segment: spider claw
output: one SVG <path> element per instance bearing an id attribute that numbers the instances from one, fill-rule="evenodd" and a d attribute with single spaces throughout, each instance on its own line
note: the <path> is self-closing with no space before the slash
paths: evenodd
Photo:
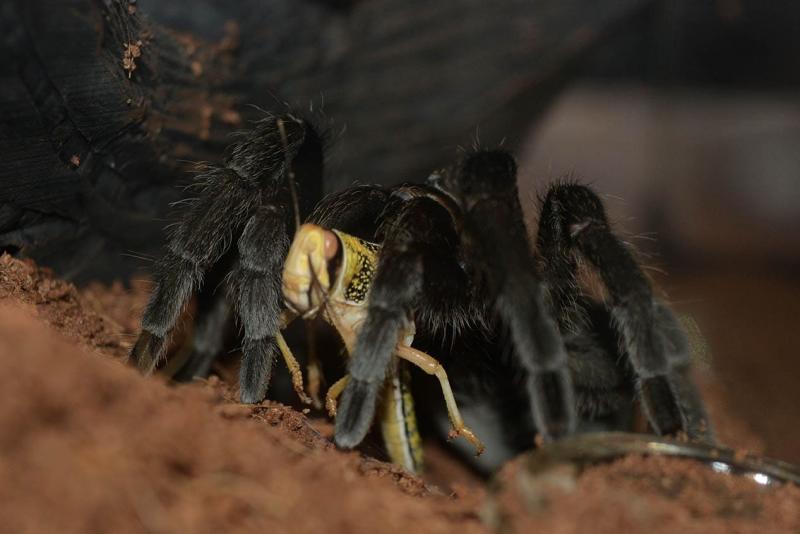
<path id="1" fill-rule="evenodd" d="M 648 419 L 659 435 L 676 435 L 684 428 L 682 415 L 680 411 L 680 405 L 666 376 L 654 376 L 640 381 L 640 395 L 643 400 L 642 404 L 648 416 Z"/>
<path id="2" fill-rule="evenodd" d="M 269 337 L 261 339 L 245 339 L 243 345 L 243 356 L 239 379 L 240 387 L 240 401 L 244 404 L 256 404 L 262 401 L 266 396 L 267 390 L 272 369 L 272 364 L 277 355 L 278 348 Z"/>
<path id="3" fill-rule="evenodd" d="M 553 441 L 574 433 L 577 423 L 574 406 L 575 406 L 574 393 L 571 377 L 565 369 L 557 371 L 548 371 L 536 373 L 531 376 L 529 387 L 529 391 L 532 401 L 532 408 L 536 424 L 540 434 L 545 442 Z"/>
<path id="4" fill-rule="evenodd" d="M 154 369 L 157 363 L 160 354 L 164 347 L 165 339 L 146 330 L 142 330 L 140 335 L 130 353 L 129 360 L 133 361 L 141 372 L 146 375 L 151 373 Z"/>
<path id="5" fill-rule="evenodd" d="M 345 389 L 339 402 L 335 424 L 335 442 L 337 446 L 348 449 L 353 448 L 363 441 L 372 423 L 375 410 L 375 403 L 380 384 L 356 380 L 351 380 Z"/>

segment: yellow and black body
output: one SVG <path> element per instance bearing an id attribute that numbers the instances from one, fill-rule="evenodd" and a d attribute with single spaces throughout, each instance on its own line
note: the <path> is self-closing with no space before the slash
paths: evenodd
<path id="1" fill-rule="evenodd" d="M 369 291 L 377 266 L 380 249 L 379 245 L 336 230 L 329 231 L 315 225 L 305 224 L 297 233 L 285 265 L 283 289 L 287 305 L 294 311 L 306 318 L 320 313 L 336 329 L 345 344 L 347 355 L 353 351 L 358 330 L 366 317 Z M 409 385 L 410 373 L 405 361 L 396 358 L 385 384 L 379 407 L 379 424 L 390 461 L 414 472 L 421 472 L 423 459 L 422 444 Z M 335 415 L 335 400 L 346 385 L 346 377 L 329 388 L 327 407 Z M 402 345 L 410 346 L 414 336 L 414 325 L 410 320 L 402 338 Z M 331 243 L 332 236 L 337 240 Z M 334 263 L 336 268 L 329 269 Z"/>

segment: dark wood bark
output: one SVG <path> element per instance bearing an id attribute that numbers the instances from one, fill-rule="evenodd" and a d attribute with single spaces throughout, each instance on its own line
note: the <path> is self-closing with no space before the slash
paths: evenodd
<path id="1" fill-rule="evenodd" d="M 469 1 L 370 0 L 346 6 L 299 0 L 162 2 L 154 0 L 33 0 L 5 2 L 0 8 L 0 28 L 4 50 L 0 64 L 0 246 L 26 254 L 76 280 L 127 276 L 137 264 L 129 254 L 157 254 L 170 203 L 179 198 L 195 161 L 220 161 L 230 134 L 267 109 L 282 109 L 288 104 L 321 123 L 332 139 L 326 184 L 328 192 L 358 181 L 387 183 L 424 179 L 429 171 L 455 157 L 457 146 L 471 144 L 476 135 L 489 146 L 506 137 L 513 144 L 568 80 L 578 60 L 621 23 L 651 2 L 647 0 Z"/>

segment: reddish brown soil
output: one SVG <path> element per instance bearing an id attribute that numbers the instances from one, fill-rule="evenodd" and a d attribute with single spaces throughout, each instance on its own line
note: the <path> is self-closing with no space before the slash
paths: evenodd
<path id="1" fill-rule="evenodd" d="M 499 527 L 519 531 L 540 527 L 540 532 L 707 531 L 711 528 L 734 532 L 798 532 L 800 492 L 794 487 L 764 492 L 751 481 L 714 474 L 694 464 L 674 460 L 630 458 L 589 469 L 563 492 L 531 505 L 528 493 L 520 492 L 521 462 L 508 465 L 499 480 L 497 493 L 464 470 L 441 448 L 429 450 L 428 462 L 433 468 L 426 482 L 390 465 L 335 449 L 329 442 L 330 423 L 307 420 L 304 415 L 274 402 L 248 407 L 235 403 L 226 384 L 217 379 L 175 389 L 159 379 L 144 379 L 120 361 L 129 349 L 147 293 L 145 284 L 133 289 L 95 286 L 81 292 L 27 263 L 4 256 L 0 258 L 0 388 L 4 396 L 0 409 L 0 531 L 17 532 L 417 532 L 487 532 Z M 765 444 L 741 418 L 726 411 L 727 393 L 707 375 L 700 378 L 721 438 L 730 444 L 758 452 Z"/>
<path id="2" fill-rule="evenodd" d="M 657 457 L 651 458 L 627 457 L 609 464 L 595 466 L 575 480 L 568 470 L 549 474 L 546 481 L 531 479 L 524 469 L 524 457 L 509 463 L 500 474 L 497 482 L 499 486 L 493 510 L 497 522 L 515 532 L 543 532 L 560 534 L 586 532 L 706 533 L 736 533 L 797 532 L 800 527 L 800 488 L 790 485 L 773 489 L 762 489 L 752 480 L 710 472 L 697 462 L 673 458 Z"/>
<path id="3" fill-rule="evenodd" d="M 4 254 L 0 256 L 0 301 L 10 300 L 27 308 L 56 329 L 64 336 L 83 348 L 120 358 L 127 354 L 128 347 L 122 335 L 122 329 L 109 318 L 103 316 L 93 309 L 73 285 L 54 278 L 47 270 L 36 268 L 32 263 L 13 259 L 10 255 Z M 131 303 L 131 298 L 126 296 L 125 301 Z"/>
<path id="4" fill-rule="evenodd" d="M 250 407 L 227 402 L 212 384 L 172 388 L 155 379 L 145 379 L 121 363 L 84 350 L 71 341 L 87 336 L 77 344 L 119 353 L 120 344 L 106 340 L 115 327 L 100 316 L 84 310 L 82 297 L 66 284 L 46 281 L 44 273 L 5 257 L 1 288 L 8 298 L 0 307 L 0 389 L 5 393 L 0 412 L 0 514 L 4 532 L 134 532 L 149 531 L 216 532 L 232 530 L 312 532 L 401 531 L 409 524 L 424 524 L 431 532 L 446 532 L 457 522 L 466 532 L 483 530 L 477 517 L 454 500 L 425 485 L 423 481 L 389 465 L 337 451 L 298 412 L 272 402 Z M 16 298 L 23 292 L 8 291 L 8 282 L 20 274 L 37 296 Z M 30 315 L 35 315 L 57 327 L 56 335 Z M 18 305 L 20 300 L 36 306 Z"/>

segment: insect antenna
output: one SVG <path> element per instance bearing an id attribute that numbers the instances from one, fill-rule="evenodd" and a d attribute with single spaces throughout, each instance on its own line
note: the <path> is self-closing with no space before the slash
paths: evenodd
<path id="1" fill-rule="evenodd" d="M 291 163 L 288 146 L 288 139 L 283 119 L 279 117 L 276 122 L 282 141 L 284 152 L 284 164 L 291 197 L 294 215 L 295 227 L 295 235 L 301 225 L 299 204 L 295 176 Z"/>

